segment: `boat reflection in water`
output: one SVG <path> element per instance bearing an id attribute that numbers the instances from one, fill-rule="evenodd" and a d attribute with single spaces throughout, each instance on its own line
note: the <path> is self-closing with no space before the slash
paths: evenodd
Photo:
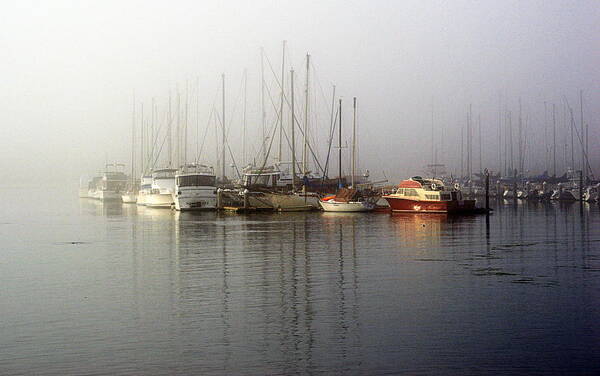
<path id="1" fill-rule="evenodd" d="M 404 247 L 415 247 L 420 248 L 440 244 L 440 239 L 441 233 L 446 225 L 448 220 L 448 214 L 435 214 L 397 213 L 393 213 L 390 217 L 397 240 Z"/>

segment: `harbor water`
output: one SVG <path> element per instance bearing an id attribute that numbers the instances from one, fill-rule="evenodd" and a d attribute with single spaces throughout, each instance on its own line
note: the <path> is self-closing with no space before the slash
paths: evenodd
<path id="1" fill-rule="evenodd" d="M 600 370 L 600 212 L 598 204 L 519 202 L 495 202 L 492 216 L 449 217 L 442 215 L 335 213 L 262 213 L 243 215 L 210 212 L 185 213 L 83 199 L 61 188 L 1 187 L 4 206 L 0 214 L 0 375 L 116 375 L 274 375 L 339 374 L 352 375 L 419 374 L 477 375 L 486 374 L 599 374 Z"/>

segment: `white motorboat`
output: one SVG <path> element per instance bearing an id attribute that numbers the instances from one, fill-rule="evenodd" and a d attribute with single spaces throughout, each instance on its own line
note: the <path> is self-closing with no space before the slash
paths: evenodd
<path id="1" fill-rule="evenodd" d="M 174 204 L 175 180 L 175 174 L 178 169 L 167 168 L 163 169 L 157 169 L 152 172 L 152 181 L 150 193 L 144 196 L 144 205 L 149 207 L 158 208 L 171 208 Z"/>
<path id="2" fill-rule="evenodd" d="M 118 163 L 114 163 L 112 164 L 107 164 L 106 169 L 101 178 L 92 180 L 96 183 L 95 189 L 91 190 L 90 197 L 103 201 L 121 201 L 121 192 L 124 191 L 127 181 L 127 177 L 122 170 L 125 165 Z"/>
<path id="3" fill-rule="evenodd" d="M 137 195 L 137 199 L 136 201 L 137 205 L 144 206 L 146 205 L 147 197 L 151 194 L 152 188 L 152 176 L 150 175 L 145 175 L 141 177 L 139 190 Z"/>
<path id="4" fill-rule="evenodd" d="M 213 168 L 204 165 L 194 164 L 189 164 L 178 170 L 175 176 L 175 188 L 174 199 L 175 209 L 179 211 L 198 210 L 216 210 L 217 201 L 216 186 L 216 178 Z"/>

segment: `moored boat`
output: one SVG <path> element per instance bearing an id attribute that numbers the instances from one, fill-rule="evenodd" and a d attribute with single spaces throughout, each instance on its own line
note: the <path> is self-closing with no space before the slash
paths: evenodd
<path id="1" fill-rule="evenodd" d="M 189 164 L 179 169 L 175 176 L 176 183 L 174 197 L 175 209 L 179 211 L 196 210 L 215 210 L 217 202 L 216 185 L 216 179 L 213 168 L 204 165 L 194 164 Z"/>
<path id="2" fill-rule="evenodd" d="M 175 189 L 175 174 L 178 169 L 167 168 L 163 169 L 157 169 L 152 172 L 152 183 L 150 193 L 145 195 L 144 202 L 145 206 L 157 208 L 171 208 L 174 204 L 174 200 L 173 196 Z"/>
<path id="3" fill-rule="evenodd" d="M 355 189 L 349 188 L 342 188 L 333 196 L 325 197 L 319 201 L 319 203 L 325 212 L 365 212 L 375 210 L 375 202 L 379 197 L 368 198 L 363 196 L 360 192 Z"/>
<path id="4" fill-rule="evenodd" d="M 415 176 L 400 183 L 396 191 L 383 197 L 389 204 L 393 212 L 436 213 L 454 213 L 467 212 L 475 210 L 475 200 L 464 200 L 460 189 L 456 186 L 451 187 L 446 187 L 442 181 L 437 179 L 426 179 L 419 176 Z"/>

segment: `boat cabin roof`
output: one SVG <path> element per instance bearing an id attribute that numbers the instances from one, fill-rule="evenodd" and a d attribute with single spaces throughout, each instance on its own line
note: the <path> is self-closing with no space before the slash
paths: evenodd
<path id="1" fill-rule="evenodd" d="M 443 181 L 436 179 L 425 179 L 420 176 L 416 176 L 406 180 L 401 181 L 397 188 L 424 188 L 424 186 L 431 187 L 433 183 L 440 188 L 444 186 Z"/>

